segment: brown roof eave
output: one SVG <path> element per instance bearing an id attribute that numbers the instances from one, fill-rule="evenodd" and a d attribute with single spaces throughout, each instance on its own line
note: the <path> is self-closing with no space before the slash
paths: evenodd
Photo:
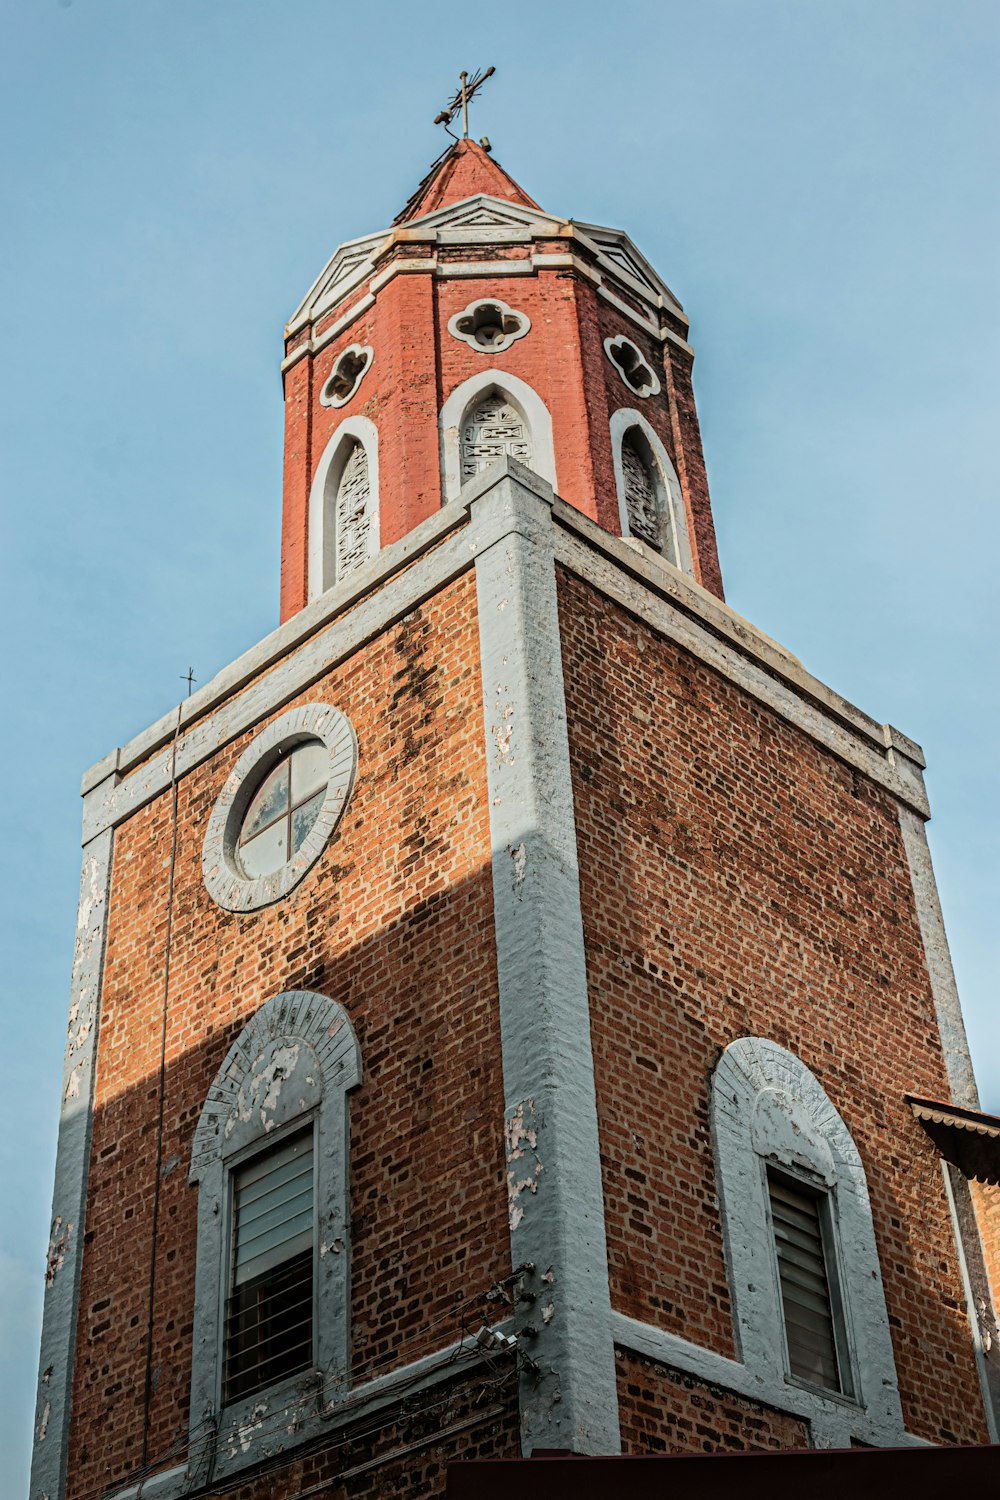
<path id="1" fill-rule="evenodd" d="M 908 1094 L 905 1098 L 915 1117 L 933 1142 L 943 1158 L 957 1167 L 968 1178 L 992 1184 L 1000 1183 L 1000 1118 L 942 1101 L 936 1101 Z"/>

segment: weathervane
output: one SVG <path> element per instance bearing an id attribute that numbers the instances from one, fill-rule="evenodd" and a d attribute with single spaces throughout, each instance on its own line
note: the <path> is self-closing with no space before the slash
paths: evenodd
<path id="1" fill-rule="evenodd" d="M 434 124 L 443 124 L 448 134 L 458 139 L 448 128 L 456 111 L 461 107 L 463 126 L 463 139 L 469 139 L 468 112 L 469 103 L 476 92 L 495 72 L 495 68 L 491 66 L 481 73 L 477 71 L 470 79 L 466 70 L 460 73 L 460 87 L 452 100 L 434 119 Z"/>

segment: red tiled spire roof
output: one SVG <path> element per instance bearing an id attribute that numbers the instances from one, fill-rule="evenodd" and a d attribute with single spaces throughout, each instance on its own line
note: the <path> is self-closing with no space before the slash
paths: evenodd
<path id="1" fill-rule="evenodd" d="M 433 166 L 394 222 L 398 224 L 405 223 L 450 204 L 481 193 L 501 198 L 536 209 L 540 207 L 479 144 L 467 139 L 456 142 Z"/>

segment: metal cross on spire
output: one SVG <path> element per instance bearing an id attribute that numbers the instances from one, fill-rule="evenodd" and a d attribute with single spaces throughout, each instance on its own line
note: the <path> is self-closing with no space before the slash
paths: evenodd
<path id="1" fill-rule="evenodd" d="M 455 135 L 448 128 L 457 110 L 462 109 L 463 139 L 469 139 L 468 116 L 468 106 L 475 93 L 495 73 L 495 68 L 491 66 L 483 72 L 476 71 L 470 78 L 466 70 L 460 73 L 460 87 L 452 100 L 434 119 L 434 124 L 443 124 L 450 135 Z"/>

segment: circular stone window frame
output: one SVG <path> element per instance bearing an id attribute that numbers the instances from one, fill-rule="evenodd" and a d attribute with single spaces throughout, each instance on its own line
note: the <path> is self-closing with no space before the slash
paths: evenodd
<path id="1" fill-rule="evenodd" d="M 473 300 L 467 307 L 450 318 L 447 326 L 449 334 L 458 340 L 465 342 L 476 353 L 486 355 L 503 352 L 529 333 L 532 325 L 527 315 L 496 297 L 484 297 Z M 462 331 L 458 325 L 467 322 L 473 326 L 476 312 L 486 307 L 500 309 L 503 334 L 500 342 L 484 345 L 477 340 L 474 326 Z M 511 329 L 506 327 L 507 322 L 514 322 L 516 326 Z"/>
<path id="2" fill-rule="evenodd" d="M 604 340 L 603 346 L 607 357 L 618 373 L 626 387 L 641 399 L 648 399 L 659 394 L 661 390 L 661 382 L 646 357 L 634 342 L 623 334 L 617 334 Z M 630 349 L 635 357 L 636 363 L 648 373 L 649 389 L 642 389 L 631 380 L 621 362 L 612 349 L 624 347 Z"/>
<path id="3" fill-rule="evenodd" d="M 355 343 L 342 350 L 334 362 L 329 375 L 322 388 L 320 395 L 320 404 L 325 407 L 340 409 L 352 400 L 360 385 L 371 369 L 375 355 L 371 346 Z M 345 360 L 351 357 L 357 359 L 363 356 L 365 361 L 346 394 L 338 396 L 333 393 L 332 387 Z"/>
<path id="4" fill-rule="evenodd" d="M 329 704 L 308 704 L 281 715 L 255 738 L 231 771 L 211 813 L 203 844 L 202 863 L 204 882 L 214 901 L 226 911 L 247 912 L 269 906 L 291 892 L 316 862 L 336 828 L 352 792 L 357 769 L 358 751 L 356 734 L 344 711 Z M 320 740 L 329 753 L 329 776 L 323 804 L 300 849 L 276 870 L 254 878 L 243 875 L 238 862 L 238 844 L 243 821 L 252 798 L 283 753 L 308 740 Z"/>

